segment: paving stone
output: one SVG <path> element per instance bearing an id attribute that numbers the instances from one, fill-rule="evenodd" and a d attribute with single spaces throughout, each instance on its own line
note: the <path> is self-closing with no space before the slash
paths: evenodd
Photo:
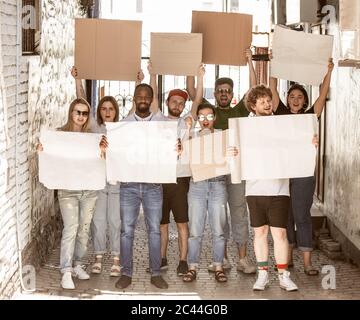
<path id="1" fill-rule="evenodd" d="M 340 243 L 333 241 L 334 242 L 329 242 L 325 243 L 325 246 L 326 250 L 327 250 L 331 252 L 337 252 L 341 251 L 341 247 Z"/>
<path id="2" fill-rule="evenodd" d="M 207 266 L 212 262 L 212 242 L 210 229 L 207 225 L 205 230 L 197 280 L 192 283 L 184 283 L 181 277 L 176 276 L 176 269 L 179 258 L 176 225 L 172 220 L 169 227 L 170 237 L 168 253 L 169 269 L 161 274 L 169 284 L 169 289 L 165 290 L 158 289 L 150 284 L 150 275 L 145 270 L 149 264 L 148 253 L 148 239 L 145 230 L 144 218 L 141 214 L 136 228 L 134 246 L 134 271 L 132 284 L 124 290 L 116 289 L 115 284 L 118 278 L 109 277 L 109 272 L 112 262 L 109 254 L 105 254 L 103 258 L 103 273 L 98 275 L 90 274 L 91 278 L 85 281 L 75 279 L 76 290 L 63 290 L 60 285 L 61 277 L 59 267 L 59 247 L 51 253 L 46 265 L 37 274 L 37 279 L 36 283 L 37 289 L 36 295 L 51 299 L 103 299 L 135 299 L 148 299 L 154 297 L 161 299 L 273 299 L 281 300 L 296 299 L 302 300 L 307 299 L 360 299 L 360 268 L 343 261 L 336 261 L 334 255 L 329 258 L 321 250 L 313 250 L 313 264 L 319 271 L 319 276 L 311 277 L 304 274 L 301 252 L 294 250 L 294 268 L 290 269 L 291 277 L 299 288 L 298 292 L 287 293 L 279 288 L 277 274 L 273 268 L 275 264 L 272 245 L 270 245 L 270 287 L 263 292 L 253 292 L 252 287 L 256 278 L 255 274 L 249 275 L 236 271 L 237 251 L 233 242 L 229 242 L 228 247 L 229 260 L 232 266 L 231 270 L 227 272 L 228 282 L 224 284 L 218 284 L 214 278 L 214 273 L 207 272 Z M 336 272 L 336 290 L 324 290 L 322 286 L 322 278 L 327 275 L 320 272 L 325 265 L 334 265 Z M 94 256 L 91 243 L 87 254 L 82 263 L 89 269 L 94 260 Z M 249 241 L 248 250 L 250 258 L 255 261 L 254 252 L 252 246 L 252 241 Z M 319 239 L 324 243 L 335 242 L 331 239 Z M 326 235 L 320 233 L 320 237 Z"/>

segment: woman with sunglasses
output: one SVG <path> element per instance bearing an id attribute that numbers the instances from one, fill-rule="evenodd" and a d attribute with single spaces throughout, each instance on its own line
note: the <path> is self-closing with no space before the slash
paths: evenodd
<path id="1" fill-rule="evenodd" d="M 195 182 L 191 178 L 188 196 L 189 216 L 188 262 L 189 268 L 187 273 L 183 277 L 183 282 L 191 282 L 195 280 L 200 259 L 202 240 L 205 227 L 207 213 L 209 218 L 209 222 L 212 234 L 213 244 L 213 262 L 215 269 L 215 280 L 222 283 L 227 281 L 227 277 L 223 269 L 223 264 L 225 249 L 225 230 L 227 223 L 226 206 L 227 202 L 226 181 L 226 176 L 220 176 L 211 179 Z M 194 136 L 200 136 L 212 133 L 217 129 L 214 129 L 215 115 L 215 107 L 208 103 L 201 103 L 197 110 L 197 116 L 201 129 Z M 228 148 L 228 154 L 232 153 L 236 157 L 237 151 L 232 148 Z"/>
<path id="2" fill-rule="evenodd" d="M 92 237 L 95 257 L 95 261 L 92 267 L 91 272 L 95 274 L 100 274 L 102 270 L 103 255 L 107 252 L 106 244 L 107 240 L 107 228 L 110 248 L 110 253 L 112 257 L 112 265 L 110 269 L 110 275 L 115 277 L 120 276 L 120 229 L 121 225 L 120 214 L 120 183 L 107 183 L 104 189 L 98 191 L 98 199 L 96 204 L 96 208 L 91 226 Z M 105 122 L 119 122 L 119 107 L 115 98 L 111 96 L 104 96 L 99 102 L 97 106 L 97 114 L 96 121 L 92 120 L 92 127 L 95 132 L 106 134 L 106 129 Z M 77 79 L 77 69 L 73 66 L 71 73 L 75 80 L 76 86 L 76 95 L 85 98 L 85 93 L 81 79 Z M 140 71 L 137 76 L 137 84 L 141 83 L 144 77 L 143 73 Z"/>
<path id="3" fill-rule="evenodd" d="M 63 223 L 63 227 L 60 252 L 60 267 L 62 275 L 61 286 L 65 289 L 76 289 L 72 277 L 73 274 L 81 280 L 85 280 L 90 278 L 86 271 L 82 268 L 81 263 L 82 258 L 86 255 L 91 221 L 95 210 L 95 206 L 97 198 L 97 191 L 91 190 L 58 190 L 58 197 Z M 68 113 L 68 119 L 66 124 L 57 130 L 59 131 L 74 132 L 91 132 L 89 123 L 90 109 L 90 105 L 83 98 L 78 98 L 71 102 Z M 43 148 L 40 143 L 36 149 L 41 152 Z"/>
<path id="4" fill-rule="evenodd" d="M 289 256 L 288 267 L 293 266 L 293 249 L 296 245 L 302 253 L 305 273 L 310 276 L 316 276 L 320 272 L 312 266 L 311 255 L 313 249 L 312 234 L 311 208 L 313 203 L 313 197 L 315 190 L 315 176 L 299 178 L 290 178 L 290 195 L 291 203 L 289 211 L 289 219 L 287 229 L 287 235 L 289 242 Z M 316 114 L 319 119 L 326 102 L 326 98 L 328 94 L 331 80 L 331 76 L 334 65 L 331 58 L 329 60 L 328 69 L 320 89 L 320 94 L 313 106 L 309 108 L 309 98 L 307 92 L 303 86 L 299 84 L 292 85 L 288 91 L 286 101 L 286 105 L 281 101 L 277 89 L 277 78 L 271 78 L 269 83 L 273 98 L 274 114 L 278 115 L 293 114 Z"/>

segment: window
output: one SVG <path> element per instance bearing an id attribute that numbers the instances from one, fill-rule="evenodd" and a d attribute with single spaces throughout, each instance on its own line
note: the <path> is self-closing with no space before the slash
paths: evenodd
<path id="1" fill-rule="evenodd" d="M 22 49 L 23 55 L 31 55 L 39 53 L 40 33 L 40 22 L 39 24 L 40 16 L 40 0 L 22 0 L 22 22 L 21 20 L 22 27 Z"/>

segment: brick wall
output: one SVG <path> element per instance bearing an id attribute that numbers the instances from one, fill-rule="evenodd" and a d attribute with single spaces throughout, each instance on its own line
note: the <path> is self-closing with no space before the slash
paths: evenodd
<path id="1" fill-rule="evenodd" d="M 37 168 L 37 158 L 34 149 L 41 127 L 56 127 L 64 122 L 69 102 L 74 98 L 74 84 L 69 72 L 73 64 L 74 32 L 73 18 L 80 15 L 77 0 L 61 1 L 42 0 L 41 16 L 43 32 L 41 38 L 40 56 L 19 56 L 18 77 L 16 60 L 17 0 L 0 0 L 0 165 L 0 298 L 9 298 L 14 291 L 19 288 L 18 250 L 21 250 L 24 262 L 39 266 L 56 242 L 61 230 L 59 214 L 55 206 L 53 192 L 45 189 L 38 183 Z M 19 247 L 17 241 L 17 231 L 19 235 Z"/>
<path id="2" fill-rule="evenodd" d="M 15 142 L 15 103 L 16 81 L 16 1 L 5 0 L 0 2 L 0 24 L 1 36 L 0 43 L 1 47 L 0 78 L 0 90 L 2 97 L 0 101 L 0 115 L 1 119 L 0 138 L 0 151 L 1 163 L 0 180 L 1 182 L 0 195 L 1 202 L 0 209 L 0 292 L 3 291 L 3 295 L 8 297 L 18 284 L 16 280 L 16 274 L 18 269 L 17 258 L 16 223 L 15 207 L 16 201 L 15 180 L 15 150 L 14 146 Z M 6 139 L 6 132 L 9 136 L 9 140 Z"/>

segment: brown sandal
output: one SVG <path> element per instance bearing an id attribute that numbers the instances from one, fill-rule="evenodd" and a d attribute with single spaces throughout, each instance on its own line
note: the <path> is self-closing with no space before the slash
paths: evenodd
<path id="1" fill-rule="evenodd" d="M 192 281 L 196 280 L 196 270 L 188 270 L 186 274 L 183 277 L 183 281 L 186 282 L 194 282 Z"/>
<path id="2" fill-rule="evenodd" d="M 219 270 L 215 272 L 215 277 L 216 281 L 222 283 L 227 282 L 227 279 L 228 281 L 226 274 L 221 270 Z"/>
<path id="3" fill-rule="evenodd" d="M 309 276 L 317 276 L 319 273 L 319 271 L 312 266 L 306 266 L 308 267 L 304 267 L 304 273 Z"/>

